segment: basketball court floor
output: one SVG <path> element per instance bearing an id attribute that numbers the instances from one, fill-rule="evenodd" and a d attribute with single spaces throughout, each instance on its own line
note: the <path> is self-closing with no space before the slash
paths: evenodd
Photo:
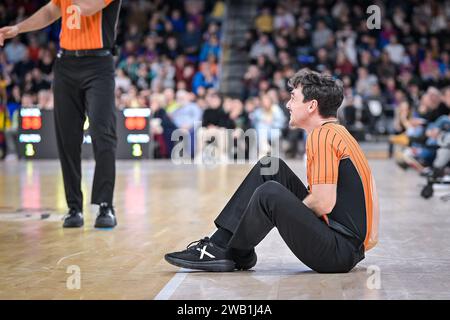
<path id="1" fill-rule="evenodd" d="M 180 269 L 166 263 L 163 257 L 166 252 L 183 249 L 190 242 L 211 234 L 215 229 L 212 222 L 249 170 L 250 165 L 223 165 L 212 168 L 192 165 L 175 165 L 168 161 L 118 161 L 115 202 L 119 225 L 113 230 L 100 230 L 92 228 L 97 208 L 89 204 L 94 164 L 91 160 L 83 163 L 83 188 L 85 196 L 85 227 L 80 229 L 63 229 L 61 220 L 66 211 L 60 167 L 58 161 L 25 161 L 0 163 L 0 299 L 343 299 L 450 299 L 450 203 L 439 200 L 439 195 L 450 190 L 436 191 L 433 198 L 424 201 L 419 195 L 423 180 L 414 172 L 400 170 L 391 159 L 371 159 L 370 163 L 377 182 L 381 208 L 380 242 L 353 271 L 347 274 L 317 274 L 297 260 L 282 241 L 276 230 L 272 231 L 257 248 L 258 264 L 250 271 L 227 273 L 209 273 Z M 302 160 L 287 162 L 305 182 L 305 165 Z"/>

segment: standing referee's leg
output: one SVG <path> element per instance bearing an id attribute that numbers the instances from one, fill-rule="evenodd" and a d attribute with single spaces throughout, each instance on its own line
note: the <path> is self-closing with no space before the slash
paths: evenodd
<path id="1" fill-rule="evenodd" d="M 114 68 L 113 57 L 110 55 L 103 57 L 89 57 L 89 73 L 85 79 L 83 86 L 86 96 L 86 105 L 90 123 L 90 133 L 92 138 L 93 148 L 96 163 L 92 191 L 92 196 L 91 203 L 100 205 L 99 213 L 96 220 L 95 227 L 104 228 L 114 227 L 117 223 L 113 206 L 113 196 L 115 181 L 115 165 L 117 138 L 116 133 L 115 87 Z"/>
<path id="2" fill-rule="evenodd" d="M 53 84 L 54 98 L 54 114 L 58 151 L 62 169 L 66 199 L 69 209 L 69 213 L 65 218 L 63 227 L 81 227 L 83 224 L 83 217 L 82 213 L 83 203 L 83 197 L 81 189 L 81 147 L 83 140 L 83 127 L 85 120 L 84 94 L 79 86 L 78 74 L 72 66 L 76 63 L 73 58 L 59 57 L 55 60 L 54 69 L 54 80 Z"/>

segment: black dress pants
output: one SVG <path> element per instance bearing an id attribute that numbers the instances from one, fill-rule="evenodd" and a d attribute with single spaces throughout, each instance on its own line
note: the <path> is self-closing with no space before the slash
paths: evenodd
<path id="1" fill-rule="evenodd" d="M 115 98 L 114 94 L 115 86 L 113 56 L 95 56 L 79 57 L 65 56 L 59 57 L 55 60 L 53 89 L 54 93 L 54 110 L 56 133 L 59 155 L 62 168 L 66 199 L 69 208 L 76 208 L 81 210 L 83 206 L 83 195 L 81 189 L 81 146 L 83 142 L 83 127 L 87 114 L 89 118 L 89 130 L 92 140 L 94 155 L 96 163 L 92 191 L 91 204 L 99 204 L 105 202 L 112 205 L 115 180 L 115 159 L 117 139 L 116 132 Z"/>
<path id="2" fill-rule="evenodd" d="M 301 201 L 309 194 L 303 183 L 281 159 L 266 157 L 260 160 L 252 169 L 215 221 L 216 226 L 230 231 L 233 235 L 228 244 L 229 247 L 239 249 L 251 249 L 258 245 L 273 227 L 277 228 L 281 236 L 295 256 L 313 270 L 323 273 L 338 273 L 350 271 L 364 256 L 359 241 L 355 238 L 351 238 L 332 229 Z M 267 174 L 263 171 L 272 166 L 278 162 L 278 171 Z"/>

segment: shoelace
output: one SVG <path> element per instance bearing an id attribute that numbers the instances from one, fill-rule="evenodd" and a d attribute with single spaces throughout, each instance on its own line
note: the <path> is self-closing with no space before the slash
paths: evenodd
<path id="1" fill-rule="evenodd" d="M 75 215 L 79 212 L 76 210 L 69 210 L 69 212 L 61 218 L 63 219 L 61 220 L 65 220 L 65 219 Z"/>
<path id="2" fill-rule="evenodd" d="M 112 215 L 114 215 L 112 211 L 112 209 L 111 207 L 111 211 L 107 210 L 110 208 L 108 207 L 103 207 L 101 205 L 99 211 L 98 216 L 105 216 L 110 212 L 111 212 Z"/>
<path id="3" fill-rule="evenodd" d="M 192 247 L 200 246 L 205 243 L 210 241 L 209 237 L 205 237 L 205 238 L 195 241 L 192 242 L 188 244 L 188 247 L 187 245 L 186 249 L 190 249 Z"/>

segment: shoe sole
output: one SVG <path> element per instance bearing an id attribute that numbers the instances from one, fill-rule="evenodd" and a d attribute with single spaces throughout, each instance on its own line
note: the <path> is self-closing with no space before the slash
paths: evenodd
<path id="1" fill-rule="evenodd" d="M 229 260 L 206 261 L 204 262 L 192 262 L 176 258 L 165 256 L 165 260 L 169 263 L 176 266 L 189 269 L 193 269 L 205 271 L 218 272 L 230 272 L 234 271 L 235 267 L 235 263 L 233 261 Z"/>
<path id="2" fill-rule="evenodd" d="M 110 225 L 112 224 L 106 224 L 100 223 L 96 221 L 94 227 L 97 228 L 114 228 L 117 224 L 117 222 L 118 221 L 114 220 L 114 224 Z"/>
<path id="3" fill-rule="evenodd" d="M 73 225 L 71 224 L 67 225 L 63 224 L 63 228 L 79 228 L 83 226 L 84 224 L 84 222 L 80 223 L 82 224 L 73 224 Z"/>
<path id="4" fill-rule="evenodd" d="M 96 224 L 93 226 L 96 228 L 114 228 L 117 224 L 116 222 L 114 225 L 110 225 Z"/>

